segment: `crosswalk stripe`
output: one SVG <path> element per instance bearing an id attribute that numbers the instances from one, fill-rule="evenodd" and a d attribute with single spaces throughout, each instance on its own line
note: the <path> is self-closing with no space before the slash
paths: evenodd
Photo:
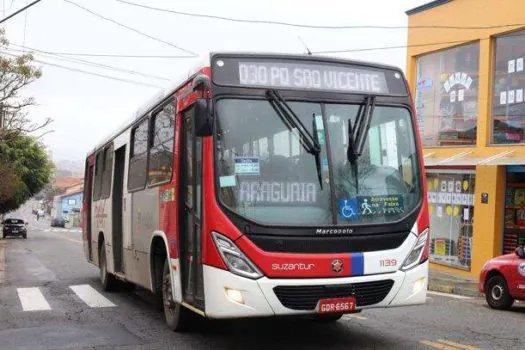
<path id="1" fill-rule="evenodd" d="M 17 292 L 24 311 L 31 311 L 52 310 L 49 304 L 38 287 L 32 288 L 17 288 Z"/>
<path id="2" fill-rule="evenodd" d="M 115 307 L 116 305 L 106 298 L 95 289 L 89 285 L 85 284 L 86 285 L 74 285 L 70 287 L 80 299 L 84 301 L 87 305 L 94 308 L 103 307 Z"/>

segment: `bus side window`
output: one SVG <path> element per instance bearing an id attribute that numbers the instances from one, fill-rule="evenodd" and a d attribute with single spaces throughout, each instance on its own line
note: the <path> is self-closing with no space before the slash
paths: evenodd
<path id="1" fill-rule="evenodd" d="M 370 152 L 370 163 L 377 166 L 385 166 L 399 169 L 398 148 L 398 140 L 396 132 L 396 126 L 395 121 L 390 121 L 370 128 L 367 140 Z"/>
<path id="2" fill-rule="evenodd" d="M 282 131 L 273 135 L 274 151 L 274 155 L 280 155 L 285 157 L 289 157 L 291 152 L 290 147 L 290 143 L 289 139 L 290 135 L 290 131 L 286 130 Z"/>
<path id="3" fill-rule="evenodd" d="M 105 148 L 103 153 L 104 157 L 101 178 L 101 184 L 100 199 L 105 199 L 109 198 L 111 190 L 111 185 L 113 165 L 113 145 Z"/>
<path id="4" fill-rule="evenodd" d="M 95 175 L 94 180 L 93 201 L 95 201 L 99 200 L 101 196 L 101 192 L 102 184 L 101 185 L 103 166 L 103 156 L 102 152 L 99 151 L 96 155 Z"/>
<path id="5" fill-rule="evenodd" d="M 268 145 L 268 141 L 267 137 L 265 137 L 260 139 L 259 138 L 258 144 L 259 152 L 259 156 L 261 160 L 267 160 L 269 156 Z"/>
<path id="6" fill-rule="evenodd" d="M 152 128 L 153 128 L 152 143 L 149 158 L 148 183 L 149 186 L 167 182 L 171 180 L 173 167 L 173 158 L 175 127 L 175 108 L 172 101 L 153 117 Z"/>
<path id="7" fill-rule="evenodd" d="M 370 164 L 377 166 L 381 166 L 382 162 L 382 151 L 381 147 L 379 127 L 372 127 L 369 131 L 368 138 L 368 142 L 370 154 Z"/>
<path id="8" fill-rule="evenodd" d="M 142 189 L 145 187 L 147 176 L 147 161 L 148 141 L 149 119 L 146 119 L 137 127 L 132 130 L 131 137 L 131 155 L 129 163 L 128 184 L 128 190 L 137 190 Z"/>

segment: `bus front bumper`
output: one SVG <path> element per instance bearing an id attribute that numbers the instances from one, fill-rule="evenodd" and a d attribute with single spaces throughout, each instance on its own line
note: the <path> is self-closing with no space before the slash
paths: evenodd
<path id="1" fill-rule="evenodd" d="M 386 274 L 339 278 L 293 279 L 271 279 L 264 277 L 257 280 L 253 280 L 241 277 L 224 270 L 209 266 L 203 266 L 205 285 L 205 313 L 208 318 L 228 318 L 259 317 L 285 315 L 306 315 L 315 313 L 315 309 L 303 310 L 298 310 L 286 307 L 282 303 L 273 289 L 277 287 L 287 287 L 330 286 L 344 284 L 351 284 L 392 280 L 393 284 L 383 299 L 376 303 L 364 306 L 357 305 L 357 310 L 372 308 L 378 308 L 416 305 L 425 303 L 428 283 L 428 261 L 406 272 L 400 271 Z"/>

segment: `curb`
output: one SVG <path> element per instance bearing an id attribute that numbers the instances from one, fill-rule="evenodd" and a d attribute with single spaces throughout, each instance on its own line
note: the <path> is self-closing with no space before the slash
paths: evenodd
<path id="1" fill-rule="evenodd" d="M 466 287 L 449 284 L 435 283 L 430 282 L 428 285 L 428 290 L 438 292 L 452 294 L 467 296 L 472 297 L 481 297 L 482 295 L 478 290 Z"/>
<path id="2" fill-rule="evenodd" d="M 442 285 L 438 284 L 434 285 L 433 284 L 429 284 L 428 286 L 428 290 L 438 292 L 452 294 L 454 294 L 454 286 L 450 285 Z"/>

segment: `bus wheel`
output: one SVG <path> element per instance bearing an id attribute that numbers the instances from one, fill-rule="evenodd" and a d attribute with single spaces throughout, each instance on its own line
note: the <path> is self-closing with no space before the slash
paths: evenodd
<path id="1" fill-rule="evenodd" d="M 329 323 L 338 321 L 344 315 L 340 314 L 327 314 L 325 315 L 315 315 L 314 317 L 314 321 L 324 323 Z"/>
<path id="2" fill-rule="evenodd" d="M 168 259 L 166 259 L 163 272 L 162 295 L 163 308 L 166 322 L 169 328 L 175 331 L 181 331 L 188 328 L 190 320 L 190 311 L 174 300 L 173 296 L 171 276 L 169 266 Z"/>
<path id="3" fill-rule="evenodd" d="M 101 249 L 99 253 L 99 262 L 100 280 L 104 291 L 111 291 L 115 283 L 115 279 L 114 276 L 107 271 L 107 262 L 106 255 L 104 247 L 104 242 L 102 242 L 101 247 Z"/>

